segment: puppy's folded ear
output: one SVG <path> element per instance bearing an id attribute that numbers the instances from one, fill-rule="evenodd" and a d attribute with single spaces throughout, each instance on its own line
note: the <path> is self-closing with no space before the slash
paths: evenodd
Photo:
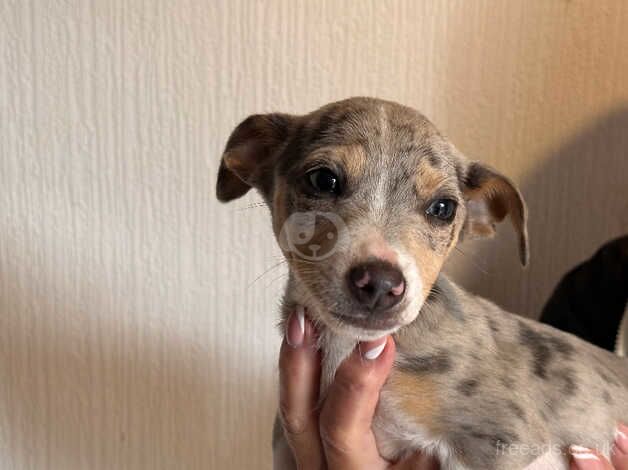
<path id="1" fill-rule="evenodd" d="M 519 241 L 519 254 L 522 265 L 527 265 L 529 260 L 529 252 L 527 228 L 527 209 L 522 196 L 516 186 L 506 177 L 489 167 L 478 162 L 470 162 L 463 183 L 463 190 L 467 205 L 467 216 L 463 230 L 463 236 L 471 238 L 493 236 L 495 232 L 495 224 L 502 221 L 508 214 L 518 235 Z"/>
<path id="2" fill-rule="evenodd" d="M 273 179 L 273 168 L 279 151 L 290 136 L 296 117 L 284 114 L 262 114 L 249 116 L 237 126 L 229 138 L 221 161 L 217 179 L 216 194 L 218 199 L 224 203 L 243 196 L 252 187 L 258 189 L 265 195 L 269 194 L 272 189 Z"/>

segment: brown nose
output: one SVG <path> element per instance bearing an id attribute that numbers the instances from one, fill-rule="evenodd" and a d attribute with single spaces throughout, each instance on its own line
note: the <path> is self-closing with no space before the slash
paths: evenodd
<path id="1" fill-rule="evenodd" d="M 347 280 L 350 292 L 356 301 L 362 306 L 372 312 L 380 312 L 388 309 L 394 306 L 402 299 L 405 292 L 405 281 L 403 275 L 399 269 L 389 263 L 382 261 L 374 261 L 358 265 L 350 269 L 347 276 Z"/>

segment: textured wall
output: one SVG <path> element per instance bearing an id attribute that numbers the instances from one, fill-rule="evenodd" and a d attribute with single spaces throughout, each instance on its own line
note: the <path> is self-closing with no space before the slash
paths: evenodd
<path id="1" fill-rule="evenodd" d="M 279 339 L 274 327 L 276 305 L 284 274 L 270 232 L 266 212 L 252 195 L 231 206 L 219 206 L 212 197 L 219 154 L 231 128 L 248 113 L 275 110 L 302 112 L 343 96 L 365 94 L 394 99 L 424 110 L 466 153 L 494 164 L 520 183 L 531 207 L 532 266 L 523 273 L 517 266 L 511 231 L 505 229 L 497 241 L 468 246 L 450 268 L 460 280 L 511 308 L 534 316 L 558 277 L 568 266 L 588 255 L 601 241 L 628 230 L 628 80 L 628 3 L 621 0 L 447 1 L 340 1 L 306 2 L 114 0 L 83 1 L 1 0 L 0 5 L 0 469 L 173 469 L 256 468 L 270 460 L 269 431 L 275 403 L 275 362 Z"/>

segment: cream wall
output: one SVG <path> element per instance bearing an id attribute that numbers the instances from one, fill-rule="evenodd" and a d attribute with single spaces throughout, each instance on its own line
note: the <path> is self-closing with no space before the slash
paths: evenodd
<path id="1" fill-rule="evenodd" d="M 532 265 L 526 272 L 518 269 L 511 231 L 505 229 L 497 241 L 470 246 L 449 269 L 465 284 L 520 312 L 535 315 L 562 272 L 591 253 L 600 242 L 628 230 L 628 3 L 621 0 L 431 1 L 213 1 L 104 0 L 88 1 L 2 0 L 0 8 L 0 469 L 196 469 L 269 467 L 269 432 L 275 405 L 275 363 L 279 340 L 273 325 L 284 272 L 271 236 L 266 212 L 252 195 L 231 206 L 219 206 L 213 197 L 218 157 L 231 128 L 249 113 L 276 110 L 302 113 L 329 101 L 353 95 L 377 95 L 420 108 L 468 154 L 492 163 L 520 183 L 531 208 Z"/>

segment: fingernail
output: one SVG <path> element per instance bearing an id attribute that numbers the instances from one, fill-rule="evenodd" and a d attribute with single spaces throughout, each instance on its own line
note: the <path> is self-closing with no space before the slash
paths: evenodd
<path id="1" fill-rule="evenodd" d="M 623 424 L 619 424 L 615 432 L 615 437 L 614 446 L 620 454 L 628 454 L 628 426 Z"/>
<path id="2" fill-rule="evenodd" d="M 378 340 L 360 343 L 360 349 L 364 358 L 368 360 L 374 360 L 378 358 L 381 354 L 385 348 L 387 341 L 386 337 Z"/>
<path id="3" fill-rule="evenodd" d="M 286 329 L 286 340 L 291 347 L 296 348 L 302 345 L 304 338 L 305 328 L 304 307 L 298 305 L 296 309 L 289 317 Z"/>
<path id="4" fill-rule="evenodd" d="M 595 455 L 591 449 L 582 446 L 576 445 L 571 445 L 569 448 L 571 454 L 573 458 L 573 462 L 578 469 L 584 470 L 598 468 L 598 463 L 601 462 L 597 455 Z"/>

